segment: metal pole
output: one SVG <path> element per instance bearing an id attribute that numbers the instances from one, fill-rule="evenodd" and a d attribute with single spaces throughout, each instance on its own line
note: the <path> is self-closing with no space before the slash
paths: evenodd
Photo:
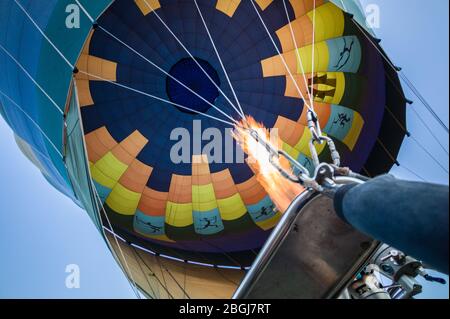
<path id="1" fill-rule="evenodd" d="M 283 215 L 279 223 L 274 229 L 264 245 L 261 249 L 257 257 L 236 291 L 233 295 L 231 299 L 242 299 L 247 297 L 253 286 L 269 263 L 275 253 L 283 242 L 284 238 L 288 235 L 290 229 L 298 214 L 309 201 L 311 199 L 320 194 L 314 191 L 307 190 L 298 196 L 294 200 Z"/>

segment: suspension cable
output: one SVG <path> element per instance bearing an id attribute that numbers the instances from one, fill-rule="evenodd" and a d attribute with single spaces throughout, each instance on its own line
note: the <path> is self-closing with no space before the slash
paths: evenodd
<path id="1" fill-rule="evenodd" d="M 26 116 L 35 127 L 39 130 L 42 135 L 50 144 L 60 156 L 62 158 L 64 157 L 61 151 L 57 148 L 53 142 L 48 136 L 42 129 L 28 113 L 19 105 L 11 98 L 1 90 L 0 89 L 0 94 L 2 95 L 8 100 L 18 109 Z"/>
<path id="2" fill-rule="evenodd" d="M 98 76 L 90 74 L 84 71 L 79 70 L 79 72 L 98 79 L 123 87 L 148 96 L 161 101 L 167 103 L 174 105 L 177 107 L 217 120 L 230 125 L 239 124 L 236 120 L 218 108 L 199 95 L 195 91 L 191 91 L 204 100 L 208 103 L 218 111 L 231 120 L 233 122 L 224 121 L 220 119 L 215 117 L 195 110 L 187 107 L 155 96 L 141 91 L 136 89 L 131 88 L 118 83 L 104 79 Z M 74 69 L 73 65 L 69 62 L 53 42 L 49 39 L 38 25 L 23 7 L 15 0 L 17 4 L 26 15 L 33 24 L 44 37 L 47 41 L 64 60 L 72 70 Z M 54 104 L 63 115 L 63 113 L 57 104 L 51 98 L 39 85 L 10 53 L 0 44 L 0 48 L 14 60 L 18 65 L 33 81 Z M 166 72 L 160 68 L 155 64 L 149 60 L 132 48 L 109 32 L 106 29 L 102 28 L 102 30 L 111 36 L 137 54 L 148 62 L 164 72 Z M 84 7 L 81 9 L 88 17 L 93 22 L 92 16 L 91 18 Z M 189 89 L 189 88 L 182 83 L 178 79 L 172 78 L 180 84 Z M 82 5 L 76 0 L 77 4 L 82 8 Z"/>
<path id="3" fill-rule="evenodd" d="M 433 108 L 414 85 L 409 79 L 404 72 L 394 65 L 386 55 L 385 53 L 380 50 L 380 49 L 369 36 L 366 31 L 361 27 L 355 19 L 351 19 L 353 22 L 366 38 L 375 48 L 383 58 L 388 64 L 395 72 L 400 74 L 400 78 L 403 80 L 413 93 L 426 108 L 438 123 L 448 134 L 449 132 L 449 128 L 442 120 L 438 115 Z"/>
<path id="4" fill-rule="evenodd" d="M 45 34 L 42 30 L 23 7 L 15 0 L 15 2 L 19 7 L 26 15 L 32 23 L 41 34 L 47 41 L 63 59 L 73 71 L 74 67 L 61 52 Z M 33 78 L 19 62 L 0 44 L 0 48 L 22 69 L 33 82 L 44 94 L 52 103 L 58 110 L 62 114 L 64 114 L 61 109 L 53 99 L 47 93 Z M 125 257 L 119 244 L 117 240 L 116 236 L 114 236 L 115 239 L 127 269 L 128 269 L 130 279 L 132 280 L 134 289 L 133 290 L 135 293 L 137 298 L 141 298 L 135 281 L 134 280 L 132 274 Z M 92 185 L 96 198 L 95 202 L 98 210 L 99 210 L 98 201 L 100 198 L 94 185 Z M 109 225 L 113 229 L 108 217 L 105 211 L 103 205 L 101 210 L 102 210 Z"/>
<path id="5" fill-rule="evenodd" d="M 411 137 L 422 150 L 438 165 L 443 171 L 447 173 L 448 176 L 449 172 L 447 168 L 439 161 L 437 159 L 430 151 L 426 149 L 427 148 L 414 137 L 416 136 L 411 136 Z"/>
<path id="6" fill-rule="evenodd" d="M 86 75 L 109 83 L 114 85 L 134 92 L 154 99 L 183 109 L 212 119 L 232 126 L 239 124 L 236 120 L 230 117 L 232 122 L 224 120 L 208 114 L 190 108 L 174 102 L 165 99 L 151 94 L 125 85 L 123 84 L 112 81 L 96 75 L 91 74 L 84 71 L 80 70 L 78 72 Z"/>
<path id="7" fill-rule="evenodd" d="M 117 246 L 119 251 L 121 255 L 126 268 L 126 272 L 127 276 L 125 276 L 131 280 L 131 282 L 130 283 L 134 289 L 135 294 L 138 299 L 142 299 L 141 298 L 136 282 L 133 277 L 133 275 L 129 266 L 127 260 L 123 251 L 118 241 L 116 233 L 105 210 L 100 197 L 96 188 L 91 178 L 91 184 L 95 198 L 96 200 L 95 199 L 96 206 L 99 212 L 103 212 L 103 213 L 112 233 Z M 106 234 L 105 237 L 106 239 Z"/>
<path id="8" fill-rule="evenodd" d="M 413 108 L 411 108 L 411 109 L 415 115 L 416 115 L 419 120 L 424 126 L 428 132 L 432 135 L 433 139 L 438 143 L 443 151 L 448 155 L 449 155 L 449 152 L 438 138 L 435 134 L 431 128 L 428 124 L 417 111 Z"/>
<path id="9" fill-rule="evenodd" d="M 136 249 L 135 246 L 131 246 L 135 249 L 136 254 L 140 260 L 145 266 L 148 269 L 152 272 L 155 277 L 155 279 L 157 282 L 157 287 L 159 296 L 161 299 L 161 293 L 159 287 L 160 286 L 163 288 L 167 295 L 173 299 L 173 297 L 168 289 L 167 285 L 164 285 L 161 281 L 156 274 L 156 272 L 149 266 L 145 260 L 141 255 Z M 157 258 L 155 254 L 154 256 L 156 258 Z"/>
<path id="10" fill-rule="evenodd" d="M 51 103 L 62 116 L 64 114 L 60 107 L 59 106 L 53 99 L 42 87 L 30 74 L 14 56 L 4 47 L 0 44 L 0 48 L 5 54 L 9 56 L 10 59 L 14 61 L 14 62 L 27 76 L 39 89 L 48 99 Z"/>
<path id="11" fill-rule="evenodd" d="M 435 111 L 433 108 L 423 96 L 413 83 L 412 83 L 403 71 L 402 72 L 401 70 L 400 75 L 403 80 L 408 86 L 411 90 L 427 109 L 430 113 L 440 125 L 447 133 L 448 134 L 449 133 L 449 129 L 447 125 L 446 125 Z"/>
<path id="12" fill-rule="evenodd" d="M 267 26 L 257 8 L 254 2 L 254 0 L 250 0 L 250 2 L 254 8 L 255 11 L 258 16 L 258 17 L 271 41 L 274 47 L 281 59 L 290 77 L 293 82 L 295 87 L 307 108 L 311 111 L 314 112 L 313 108 L 312 107 L 307 101 L 300 89 L 284 57 L 280 51 L 280 50 L 276 44 Z"/>
<path id="13" fill-rule="evenodd" d="M 199 94 L 172 75 L 160 67 L 152 61 L 143 55 L 126 43 L 113 34 L 104 27 L 99 25 L 98 28 L 123 45 L 140 57 L 157 69 L 165 75 L 173 80 L 182 86 L 190 92 L 215 109 L 220 113 L 229 118 L 232 118 L 222 110 Z M 239 113 L 238 113 L 241 117 L 243 116 Z"/>
<path id="14" fill-rule="evenodd" d="M 404 169 L 408 172 L 413 175 L 420 180 L 424 182 L 428 181 L 427 180 L 413 170 L 404 165 L 399 166 Z"/>
<path id="15" fill-rule="evenodd" d="M 32 23 L 35 27 L 40 33 L 55 50 L 65 62 L 73 71 L 74 67 L 73 65 L 63 54 L 53 43 L 43 31 L 30 15 L 25 9 L 18 1 L 19 0 L 14 0 L 14 1 L 18 7 L 19 7 Z"/>
<path id="16" fill-rule="evenodd" d="M 138 262 L 138 265 L 145 278 L 148 285 L 150 289 L 153 294 L 153 295 L 156 299 L 157 296 L 155 292 L 151 283 L 150 284 L 149 276 L 152 275 L 154 276 L 155 275 L 153 271 L 150 268 L 151 274 L 147 275 L 142 266 L 140 262 Z M 137 253 L 135 248 L 132 246 L 130 246 L 131 250 L 132 250 L 133 254 L 135 257 L 135 259 L 137 259 L 136 257 Z"/>
<path id="17" fill-rule="evenodd" d="M 286 3 L 286 0 L 283 0 L 283 2 L 285 13 L 289 23 L 289 26 L 292 39 L 294 44 L 294 48 L 297 56 L 297 58 L 300 64 L 302 76 L 304 81 L 305 87 L 306 87 L 310 102 L 311 106 L 313 103 L 313 96 L 310 91 L 309 89 L 309 85 L 307 80 L 302 59 L 299 50 L 294 32 L 292 25 L 291 19 L 290 19 Z M 314 74 L 311 75 L 314 76 Z"/>
<path id="18" fill-rule="evenodd" d="M 241 117 L 245 120 L 245 116 L 241 105 L 238 98 L 231 81 L 229 77 L 228 73 L 224 65 L 220 55 L 214 41 L 209 29 L 204 18 L 200 8 L 197 2 L 197 0 L 193 0 L 200 16 L 207 33 L 214 50 L 222 68 L 233 95 L 239 108 Z"/>
<path id="19" fill-rule="evenodd" d="M 167 271 L 167 272 L 170 277 L 175 283 L 183 293 L 188 299 L 191 299 L 189 295 L 188 296 L 187 291 L 185 291 L 183 287 L 178 281 L 175 277 L 170 271 L 166 265 L 165 266 L 162 259 L 160 259 L 160 264 L 163 270 Z"/>
<path id="20" fill-rule="evenodd" d="M 192 54 L 190 51 L 182 42 L 165 22 L 156 11 L 148 2 L 147 0 L 143 0 L 144 2 L 147 6 L 158 19 L 174 38 L 184 50 L 197 65 L 207 77 L 210 81 L 222 95 L 238 114 L 240 114 L 238 109 L 231 101 L 216 82 L 214 81 L 208 73 L 198 61 Z"/>
<path id="21" fill-rule="evenodd" d="M 312 95 L 314 95 L 314 85 L 315 57 L 315 45 L 316 29 L 315 31 L 316 25 L 316 0 L 313 0 L 313 31 L 312 50 L 312 74 L 311 83 Z M 311 102 L 311 106 L 314 111 L 314 98 L 312 98 Z"/>

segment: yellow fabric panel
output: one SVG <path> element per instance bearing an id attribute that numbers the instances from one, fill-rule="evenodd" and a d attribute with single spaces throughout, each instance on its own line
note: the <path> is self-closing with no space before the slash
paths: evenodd
<path id="1" fill-rule="evenodd" d="M 310 141 L 312 136 L 310 131 L 308 127 L 305 127 L 304 132 L 301 138 L 297 144 L 293 147 L 298 151 L 306 156 L 311 158 L 312 156 L 310 151 L 309 144 Z M 315 144 L 316 150 L 317 150 L 317 154 L 321 154 L 325 147 L 326 147 L 326 143 L 325 142 L 321 144 Z M 323 133 L 321 133 L 325 136 L 327 134 Z"/>
<path id="2" fill-rule="evenodd" d="M 237 9 L 241 2 L 241 0 L 218 0 L 216 5 L 216 9 L 224 13 L 230 17 L 232 17 Z"/>
<path id="3" fill-rule="evenodd" d="M 274 1 L 272 0 L 255 0 L 255 1 L 263 11 Z"/>
<path id="4" fill-rule="evenodd" d="M 257 226 L 264 230 L 268 230 L 271 229 L 276 226 L 282 215 L 280 212 L 277 212 L 274 216 L 266 220 L 260 222 L 256 222 Z"/>
<path id="5" fill-rule="evenodd" d="M 284 142 L 283 141 L 282 149 L 295 159 L 299 158 L 300 152 L 293 147 L 288 144 Z"/>
<path id="6" fill-rule="evenodd" d="M 344 139 L 343 141 L 352 151 L 355 146 L 364 125 L 364 120 L 361 115 L 357 112 L 355 110 L 352 125 L 347 135 Z"/>
<path id="7" fill-rule="evenodd" d="M 192 203 L 180 204 L 175 203 L 168 201 L 166 208 L 166 223 L 172 226 L 179 227 L 185 227 L 193 224 Z"/>
<path id="8" fill-rule="evenodd" d="M 343 99 L 346 87 L 345 76 L 343 72 L 335 72 L 334 74 L 336 78 L 336 90 L 335 95 L 331 104 L 339 104 L 342 100 Z M 327 75 L 330 76 L 330 74 Z"/>
<path id="9" fill-rule="evenodd" d="M 315 41 L 319 42 L 333 38 L 335 38 L 343 35 L 345 26 L 345 21 L 343 12 L 335 5 L 329 2 L 315 9 Z M 308 16 L 313 23 L 314 10 L 310 12 L 309 11 Z"/>
<path id="10" fill-rule="evenodd" d="M 344 95 L 345 91 L 345 76 L 343 72 L 328 72 L 324 73 L 318 73 L 317 76 L 320 77 L 324 75 L 329 79 L 336 79 L 336 86 L 330 86 L 325 84 L 321 84 L 315 85 L 315 90 L 322 91 L 335 90 L 334 96 L 327 96 L 323 99 L 319 98 L 320 97 L 315 97 L 315 101 L 324 103 L 331 104 L 339 105 Z"/>
<path id="11" fill-rule="evenodd" d="M 130 216 L 135 214 L 137 207 L 141 197 L 141 194 L 129 190 L 119 183 L 117 183 L 112 190 L 106 201 L 109 207 L 119 214 L 128 215 Z"/>
<path id="12" fill-rule="evenodd" d="M 246 213 L 247 213 L 247 209 L 239 194 L 238 193 L 226 199 L 221 199 L 217 200 L 217 203 L 222 220 L 228 221 L 237 219 L 241 217 Z"/>
<path id="13" fill-rule="evenodd" d="M 314 72 L 326 72 L 328 68 L 329 62 L 329 49 L 327 44 L 324 40 L 324 42 L 320 42 L 315 44 L 314 53 Z M 312 44 L 298 49 L 299 54 L 302 61 L 305 73 L 310 73 L 313 71 L 312 64 Z M 295 54 L 297 61 L 297 73 L 301 75 L 301 65 L 297 54 Z"/>
<path id="14" fill-rule="evenodd" d="M 94 165 L 92 165 L 91 170 L 92 179 L 101 185 L 109 188 L 112 189 L 117 182 L 103 173 Z"/>
<path id="15" fill-rule="evenodd" d="M 118 160 L 112 153 L 113 152 L 108 152 L 93 166 L 91 172 L 93 177 L 95 181 L 104 186 L 111 188 L 114 186 L 126 170 L 128 166 Z"/>
<path id="16" fill-rule="evenodd" d="M 134 0 L 135 3 L 138 7 L 144 16 L 145 16 L 151 12 L 160 8 L 161 6 L 158 0 Z"/>
<path id="17" fill-rule="evenodd" d="M 217 204 L 213 186 L 213 184 L 209 184 L 205 185 L 192 185 L 192 206 L 194 211 L 204 212 L 212 210 L 217 208 Z"/>

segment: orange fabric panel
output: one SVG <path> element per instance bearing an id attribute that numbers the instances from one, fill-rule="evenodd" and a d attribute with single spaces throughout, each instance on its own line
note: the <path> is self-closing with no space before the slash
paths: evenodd
<path id="1" fill-rule="evenodd" d="M 143 148 L 147 144 L 148 140 L 137 131 L 137 130 L 132 133 L 118 145 L 112 150 L 113 155 L 117 158 L 123 163 L 128 165 L 132 163 L 132 162 L 138 155 Z"/>
<path id="2" fill-rule="evenodd" d="M 256 204 L 262 200 L 267 194 L 261 184 L 257 181 L 257 177 L 255 175 L 245 182 L 236 185 L 239 193 L 243 201 L 247 205 L 252 205 Z"/>
<path id="3" fill-rule="evenodd" d="M 266 77 L 277 76 L 281 76 L 285 75 L 289 73 L 280 55 L 274 56 L 261 61 L 263 72 L 263 76 Z M 297 56 L 295 50 L 290 52 L 284 53 L 282 55 L 288 67 L 292 74 L 297 74 Z"/>
<path id="4" fill-rule="evenodd" d="M 314 109 L 319 119 L 320 125 L 322 129 L 327 125 L 329 118 L 331 114 L 331 105 L 329 104 L 319 102 L 315 102 L 314 105 Z M 308 109 L 305 107 L 302 112 L 301 116 L 298 122 L 298 123 L 302 125 L 307 126 L 307 115 Z"/>
<path id="5" fill-rule="evenodd" d="M 136 158 L 140 152 L 145 146 L 148 142 L 148 139 L 143 136 L 138 130 L 135 130 L 134 132 L 129 135 L 126 139 L 121 142 L 120 143 L 121 147 L 133 157 Z"/>
<path id="6" fill-rule="evenodd" d="M 81 79 L 77 79 L 76 81 L 78 98 L 80 106 L 81 107 L 90 106 L 94 104 L 94 103 L 93 99 L 91 95 L 89 82 L 90 81 Z"/>
<path id="7" fill-rule="evenodd" d="M 173 174 L 171 180 L 169 191 L 168 200 L 174 203 L 181 204 L 192 203 L 192 176 L 186 176 Z"/>
<path id="8" fill-rule="evenodd" d="M 142 193 L 151 174 L 153 168 L 143 163 L 136 159 L 135 158 L 129 167 L 121 177 L 119 183 L 128 189 L 134 192 L 138 193 Z"/>
<path id="9" fill-rule="evenodd" d="M 89 34 L 85 42 L 82 52 L 84 54 L 89 55 L 90 43 L 92 39 L 92 37 L 95 31 L 93 28 L 89 33 Z"/>
<path id="10" fill-rule="evenodd" d="M 304 126 L 296 122 L 283 117 L 279 116 L 273 128 L 278 128 L 278 134 L 280 139 L 291 146 L 296 145 L 299 141 L 302 135 L 304 130 Z"/>
<path id="11" fill-rule="evenodd" d="M 297 98 L 301 98 L 301 96 L 299 92 L 298 91 L 299 88 L 304 98 L 309 100 L 308 86 L 305 82 L 303 75 L 303 74 L 297 75 L 299 74 L 293 74 L 293 79 L 294 78 L 295 82 L 293 81 L 291 76 L 290 75 L 286 75 L 286 83 L 285 96 Z M 311 72 L 310 74 L 305 74 L 307 82 L 309 82 L 312 76 Z M 294 84 L 296 83 L 297 85 Z"/>
<path id="12" fill-rule="evenodd" d="M 127 165 L 130 165 L 133 161 L 136 158 L 131 155 L 130 155 L 120 144 L 116 146 L 112 151 L 113 154 L 118 160 Z"/>
<path id="13" fill-rule="evenodd" d="M 147 187 L 145 187 L 142 194 L 138 207 L 140 211 L 149 216 L 165 216 L 166 206 L 167 201 L 168 197 L 168 192 L 162 192 L 156 191 Z"/>
<path id="14" fill-rule="evenodd" d="M 102 127 L 85 135 L 85 140 L 88 151 L 88 156 L 90 161 L 94 163 L 96 162 L 117 145 L 117 143 L 105 127 Z"/>
<path id="15" fill-rule="evenodd" d="M 206 155 L 193 155 L 192 158 L 192 185 L 206 185 L 212 183 L 211 178 L 209 166 L 208 159 Z"/>
<path id="16" fill-rule="evenodd" d="M 294 11 L 296 18 L 300 17 L 313 10 L 314 6 L 314 0 L 289 0 Z M 324 4 L 327 0 L 316 0 L 315 3 L 316 8 Z"/>
<path id="17" fill-rule="evenodd" d="M 86 141 L 86 146 L 88 154 L 88 158 L 90 162 L 95 163 L 99 160 L 109 151 L 101 142 L 94 133 L 89 135 L 86 135 L 85 139 Z"/>
<path id="18" fill-rule="evenodd" d="M 288 24 L 280 29 L 276 33 L 282 46 L 282 51 L 285 52 L 293 51 L 294 49 L 303 47 L 307 45 L 312 44 L 313 40 L 313 25 L 311 21 L 308 16 L 303 16 L 293 21 L 292 21 L 290 25 Z M 295 43 L 292 36 L 294 33 Z M 298 47 L 294 46 L 296 41 L 297 46 Z M 292 26 L 292 32 L 290 31 Z"/>
<path id="19" fill-rule="evenodd" d="M 237 193 L 237 189 L 233 179 L 229 170 L 227 169 L 220 172 L 215 173 L 211 174 L 211 177 L 214 189 L 215 194 L 217 199 L 223 199 L 231 197 Z"/>
<path id="20" fill-rule="evenodd" d="M 76 74 L 76 78 L 79 79 L 98 81 L 102 81 L 106 80 L 111 81 L 116 81 L 117 63 L 112 61 L 107 60 L 90 55 L 85 54 L 81 54 L 81 55 L 77 63 L 77 68 L 81 71 L 88 73 L 89 75 L 80 72 Z"/>

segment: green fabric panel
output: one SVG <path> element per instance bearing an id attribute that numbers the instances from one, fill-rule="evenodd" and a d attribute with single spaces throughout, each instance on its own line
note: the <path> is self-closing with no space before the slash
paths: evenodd
<path id="1" fill-rule="evenodd" d="M 100 218 L 100 213 L 95 202 L 95 194 L 93 189 L 89 172 L 89 165 L 87 159 L 87 155 L 85 151 L 84 138 L 80 118 L 79 108 L 75 92 L 71 97 L 70 102 L 70 108 L 66 119 L 67 127 L 66 165 L 68 174 L 75 194 L 78 200 L 86 211 L 102 235 L 102 224 Z"/>
<path id="2" fill-rule="evenodd" d="M 375 33 L 374 30 L 373 30 L 367 26 L 366 21 L 365 12 L 364 14 L 364 9 L 359 1 L 360 0 L 330 0 L 330 2 L 334 3 L 334 4 L 342 9 L 346 12 L 354 15 L 354 19 L 371 34 L 375 37 Z"/>
<path id="3" fill-rule="evenodd" d="M 46 27 L 44 31 L 47 36 L 67 59 L 71 63 L 75 65 L 81 51 L 92 26 L 92 24 L 80 8 L 80 29 L 74 28 L 70 29 L 66 27 L 66 19 L 68 15 L 66 8 L 69 4 L 74 4 L 73 0 L 59 0 L 55 6 Z M 38 67 L 36 79 L 63 111 L 66 104 L 68 93 L 72 78 L 72 70 L 64 60 L 47 41 L 43 41 L 40 54 L 40 59 Z M 38 121 L 41 127 L 48 135 L 56 146 L 63 144 L 63 119 L 62 115 L 57 113 L 46 97 L 39 95 L 39 117 Z M 98 0 L 94 1 L 82 1 L 80 2 L 92 17 L 96 17 L 104 11 L 111 2 L 111 0 Z M 59 156 L 53 150 L 49 150 L 50 156 L 54 164 L 59 172 L 68 183 L 70 181 L 60 160 Z"/>

